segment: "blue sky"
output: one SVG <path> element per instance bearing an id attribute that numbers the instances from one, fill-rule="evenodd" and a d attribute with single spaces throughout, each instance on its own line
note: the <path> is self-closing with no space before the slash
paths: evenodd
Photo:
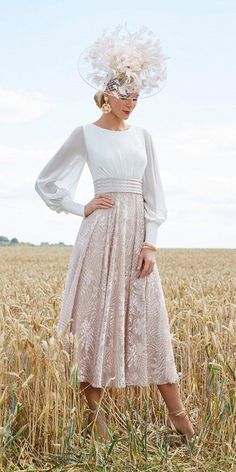
<path id="1" fill-rule="evenodd" d="M 79 77 L 76 68 L 77 59 L 81 51 L 92 43 L 102 32 L 104 28 L 112 29 L 118 24 L 126 21 L 130 30 L 134 31 L 144 25 L 156 33 L 160 39 L 163 51 L 168 57 L 167 84 L 160 94 L 139 101 L 128 122 L 148 129 L 152 134 L 157 147 L 159 162 L 168 208 L 168 218 L 159 231 L 159 247 L 235 247 L 236 233 L 236 187 L 235 183 L 236 105 L 235 85 L 236 81 L 235 40 L 236 1 L 176 1 L 114 2 L 102 1 L 98 3 L 69 1 L 12 1 L 1 6 L 0 27 L 0 54 L 1 60 L 0 95 L 1 229 L 0 233 L 10 238 L 15 237 L 22 241 L 30 241 L 37 244 L 42 241 L 74 243 L 82 218 L 74 215 L 57 214 L 49 209 L 34 191 L 34 182 L 41 169 L 57 150 L 76 126 L 94 121 L 99 118 L 100 112 L 93 99 L 94 90 Z M 93 197 L 93 183 L 88 169 L 85 165 L 77 190 L 76 200 L 84 204 Z"/>

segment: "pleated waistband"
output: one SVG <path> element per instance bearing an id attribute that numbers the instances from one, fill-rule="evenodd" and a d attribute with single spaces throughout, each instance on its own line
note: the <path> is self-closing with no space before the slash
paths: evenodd
<path id="1" fill-rule="evenodd" d="M 135 179 L 113 178 L 102 178 L 94 181 L 93 180 L 95 194 L 97 194 L 107 192 L 129 192 L 143 194 L 143 188 L 142 179 Z"/>

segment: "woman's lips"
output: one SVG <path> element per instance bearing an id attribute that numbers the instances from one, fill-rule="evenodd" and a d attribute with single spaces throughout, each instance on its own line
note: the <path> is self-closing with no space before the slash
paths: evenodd
<path id="1" fill-rule="evenodd" d="M 129 114 L 130 114 L 130 111 L 123 110 L 124 113 Z"/>

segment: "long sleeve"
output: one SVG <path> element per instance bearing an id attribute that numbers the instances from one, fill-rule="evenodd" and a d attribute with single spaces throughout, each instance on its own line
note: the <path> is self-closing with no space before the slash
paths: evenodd
<path id="1" fill-rule="evenodd" d="M 35 185 L 35 189 L 36 191 L 50 209 L 59 212 L 72 213 L 80 216 L 84 216 L 84 210 L 85 206 L 74 201 L 73 199 L 75 195 L 78 182 L 87 158 L 87 154 L 84 135 L 82 126 L 79 126 L 74 129 L 70 135 L 54 156 L 50 159 L 46 165 L 41 171 L 36 180 Z"/>
<path id="2" fill-rule="evenodd" d="M 145 134 L 145 138 L 147 158 L 147 163 L 143 177 L 143 193 L 144 201 L 145 223 L 145 241 L 149 242 L 152 244 L 157 245 L 157 235 L 159 226 L 166 220 L 168 215 L 164 193 L 158 164 L 157 153 L 152 137 L 148 131 L 144 130 Z"/>

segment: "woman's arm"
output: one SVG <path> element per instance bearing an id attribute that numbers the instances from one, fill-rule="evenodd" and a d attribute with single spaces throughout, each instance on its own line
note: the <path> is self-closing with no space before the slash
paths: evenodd
<path id="1" fill-rule="evenodd" d="M 147 163 L 143 177 L 143 192 L 144 198 L 145 220 L 145 241 L 150 243 L 156 246 L 158 229 L 161 224 L 166 220 L 168 214 L 165 199 L 163 187 L 160 174 L 157 156 L 157 152 L 151 135 L 148 131 L 144 129 L 147 157 Z"/>
<path id="2" fill-rule="evenodd" d="M 81 174 L 87 158 L 87 154 L 84 135 L 82 126 L 78 126 L 70 135 L 54 156 L 50 159 L 46 165 L 41 171 L 36 180 L 35 185 L 35 189 L 40 196 L 51 210 L 58 212 L 72 213 L 80 216 L 84 216 L 84 210 L 85 206 L 73 200 L 79 180 Z"/>

